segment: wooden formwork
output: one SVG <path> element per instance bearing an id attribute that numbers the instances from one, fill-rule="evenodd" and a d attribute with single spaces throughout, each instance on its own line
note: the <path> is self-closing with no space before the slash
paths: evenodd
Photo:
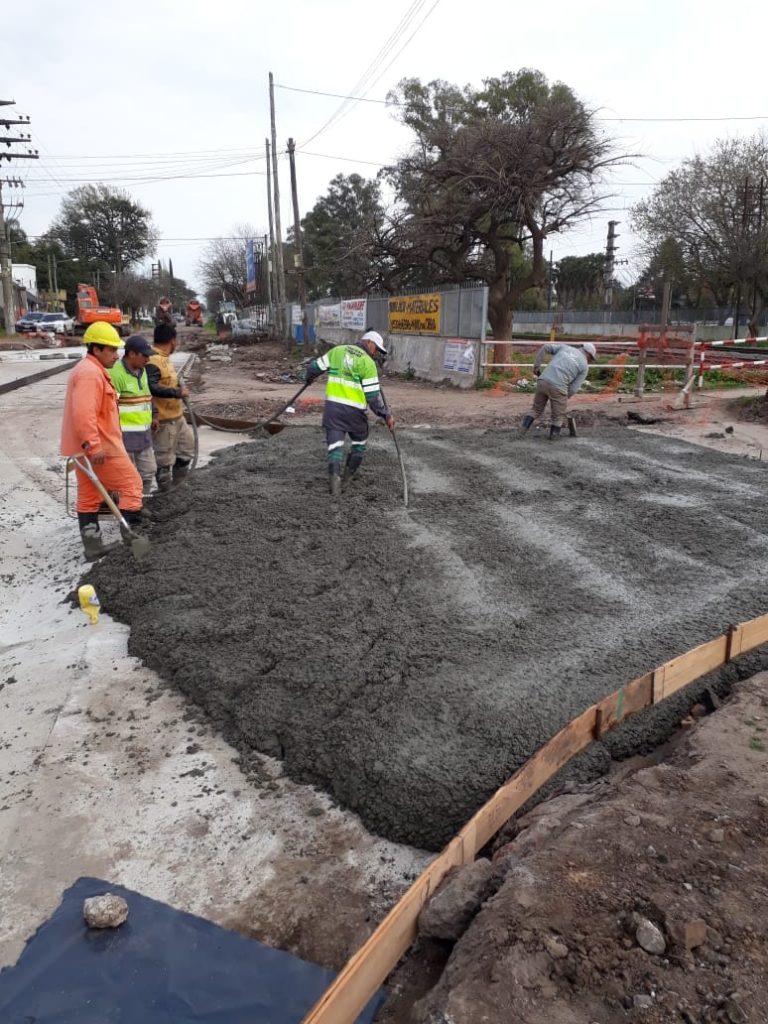
<path id="1" fill-rule="evenodd" d="M 304 1019 L 303 1024 L 352 1024 L 416 938 L 419 913 L 451 868 L 472 862 L 480 850 L 507 821 L 547 782 L 575 756 L 630 716 L 664 700 L 702 676 L 726 664 L 739 655 L 768 643 L 768 618 L 767 614 L 727 629 L 724 634 L 666 662 L 593 705 L 565 726 L 513 775 L 467 823 L 411 886 L 358 952 L 354 954 L 332 984 Z"/>

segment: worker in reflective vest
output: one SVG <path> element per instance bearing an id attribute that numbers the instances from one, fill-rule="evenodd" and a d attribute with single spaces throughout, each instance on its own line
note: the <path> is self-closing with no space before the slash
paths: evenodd
<path id="1" fill-rule="evenodd" d="M 158 323 L 155 328 L 153 350 L 147 369 L 150 390 L 159 415 L 159 427 L 154 436 L 154 447 L 157 466 L 156 477 L 159 491 L 164 492 L 183 483 L 188 476 L 194 455 L 194 433 L 184 417 L 183 400 L 189 395 L 189 391 L 179 380 L 171 358 L 176 348 L 177 341 L 175 324 Z"/>
<path id="2" fill-rule="evenodd" d="M 382 336 L 375 330 L 368 330 L 356 345 L 339 345 L 332 348 L 324 355 L 311 361 L 306 371 L 306 382 L 310 383 L 323 373 L 328 372 L 323 420 L 326 436 L 330 494 L 335 498 L 341 493 L 342 483 L 352 478 L 359 469 L 366 451 L 369 426 L 366 411 L 369 407 L 378 416 L 385 421 L 390 430 L 394 427 L 394 419 L 382 399 L 375 359 L 384 357 L 387 353 Z M 350 436 L 351 445 L 342 477 L 342 464 L 346 435 Z"/>
<path id="3" fill-rule="evenodd" d="M 133 335 L 127 339 L 123 357 L 109 372 L 114 386 L 118 394 L 118 405 L 121 430 L 126 451 L 141 476 L 144 497 L 150 494 L 157 469 L 152 436 L 158 425 L 157 411 L 154 407 L 147 377 L 146 366 L 154 350 L 142 335 Z"/>

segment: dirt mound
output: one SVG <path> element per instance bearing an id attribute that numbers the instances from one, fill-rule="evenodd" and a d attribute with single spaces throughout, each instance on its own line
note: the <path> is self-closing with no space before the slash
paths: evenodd
<path id="1" fill-rule="evenodd" d="M 736 399 L 727 408 L 729 414 L 739 421 L 744 422 L 768 423 L 768 399 L 762 394 L 761 396 Z"/>
<path id="2" fill-rule="evenodd" d="M 551 444 L 536 434 L 522 441 L 507 431 L 406 432 L 402 439 L 412 487 L 411 509 L 402 508 L 397 463 L 386 432 L 378 429 L 363 472 L 336 509 L 325 494 L 324 440 L 320 429 L 295 427 L 271 439 L 233 448 L 193 476 L 189 489 L 154 500 L 158 513 L 152 558 L 138 568 L 126 552 L 108 558 L 90 573 L 106 611 L 132 626 L 129 649 L 189 696 L 236 745 L 282 757 L 291 776 L 324 787 L 381 835 L 430 848 L 438 848 L 533 751 L 584 707 L 643 671 L 722 631 L 728 623 L 765 611 L 764 583 L 768 542 L 764 513 L 766 467 L 662 438 L 616 429 Z M 638 718 L 589 752 L 589 771 L 655 740 L 675 719 L 675 703 Z"/>
<path id="3" fill-rule="evenodd" d="M 542 805 L 514 844 L 497 852 L 493 868 L 506 879 L 454 948 L 438 985 L 410 1012 L 391 1006 L 384 1020 L 422 1024 L 518 1021 L 522 1024 L 613 1024 L 638 1019 L 649 1024 L 766 1021 L 768 962 L 765 944 L 765 920 L 768 909 L 768 870 L 764 854 L 768 830 L 767 749 L 764 739 L 768 713 L 768 678 L 764 675 L 741 685 L 734 700 L 696 727 L 665 761 L 587 795 L 564 796 Z"/>

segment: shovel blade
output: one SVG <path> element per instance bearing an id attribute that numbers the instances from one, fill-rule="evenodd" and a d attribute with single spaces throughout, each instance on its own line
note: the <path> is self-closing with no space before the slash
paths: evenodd
<path id="1" fill-rule="evenodd" d="M 134 558 L 137 562 L 141 562 L 150 552 L 151 548 L 151 544 L 148 537 L 138 535 L 134 535 L 131 539 L 130 544 L 131 552 Z"/>

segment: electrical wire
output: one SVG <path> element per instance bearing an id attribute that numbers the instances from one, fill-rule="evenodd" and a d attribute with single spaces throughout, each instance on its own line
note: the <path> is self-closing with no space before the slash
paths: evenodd
<path id="1" fill-rule="evenodd" d="M 351 95 L 341 103 L 319 130 L 300 144 L 300 148 L 309 144 L 331 127 L 354 102 L 357 98 L 357 94 L 361 92 L 397 43 L 412 21 L 425 4 L 427 0 L 414 0 L 411 4 L 394 29 L 390 36 L 351 91 Z"/>
<path id="2" fill-rule="evenodd" d="M 423 26 L 442 0 L 434 0 L 433 4 L 427 12 L 424 17 L 401 47 L 379 74 L 370 84 L 370 85 L 363 94 L 363 99 L 367 94 L 367 92 L 375 86 L 387 72 L 392 65 L 400 56 Z"/>
<path id="3" fill-rule="evenodd" d="M 649 116 L 635 117 L 631 116 L 599 117 L 598 120 L 609 122 L 645 122 L 652 123 L 717 122 L 740 121 L 768 121 L 768 115 L 729 115 L 727 116 L 673 116 L 653 117 Z M 316 89 L 305 88 L 275 83 L 275 87 L 284 90 L 325 97 L 344 99 L 370 103 L 386 106 L 400 106 L 398 102 L 380 98 L 342 94 Z"/>

